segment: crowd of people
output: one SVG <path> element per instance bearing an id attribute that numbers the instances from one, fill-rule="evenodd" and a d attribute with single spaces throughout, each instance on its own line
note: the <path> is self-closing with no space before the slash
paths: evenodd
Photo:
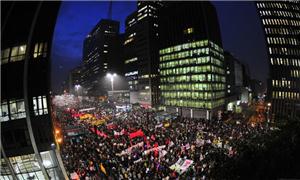
<path id="1" fill-rule="evenodd" d="M 229 158 L 234 156 L 238 153 L 236 150 L 238 143 L 243 142 L 255 135 L 264 133 L 268 133 L 268 128 L 261 126 L 250 126 L 244 122 L 233 123 L 220 121 L 210 121 L 203 119 L 195 119 L 178 117 L 173 119 L 167 119 L 158 120 L 156 113 L 142 108 L 137 108 L 127 112 L 120 112 L 116 113 L 109 108 L 101 106 L 96 108 L 94 113 L 106 114 L 110 113 L 112 118 L 104 124 L 98 126 L 94 126 L 82 120 L 72 117 L 72 112 L 61 109 L 57 110 L 61 121 L 69 125 L 80 125 L 85 133 L 77 136 L 69 137 L 66 136 L 62 145 L 62 156 L 65 167 L 71 179 L 169 179 L 208 179 L 211 175 L 211 169 L 214 165 L 215 161 L 214 153 L 221 153 L 226 154 Z M 186 169 L 182 168 L 184 160 L 191 162 Z"/>

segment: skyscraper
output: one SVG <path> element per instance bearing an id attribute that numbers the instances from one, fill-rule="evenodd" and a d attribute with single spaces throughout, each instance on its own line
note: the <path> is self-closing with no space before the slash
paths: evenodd
<path id="1" fill-rule="evenodd" d="M 159 66 L 160 72 L 160 88 L 162 96 L 162 104 L 168 112 L 177 112 L 185 116 L 211 119 L 212 116 L 216 116 L 218 112 L 224 108 L 225 87 L 224 58 L 218 21 L 216 11 L 213 5 L 209 2 L 165 2 L 164 7 L 159 10 L 159 43 L 160 47 L 159 54 L 160 62 Z"/>
<path id="2" fill-rule="evenodd" d="M 60 3 L 58 2 L 1 2 L 2 17 L 1 46 L 1 107 L 0 111 L 1 131 L 1 170 L 0 179 L 64 179 L 60 169 L 60 164 L 57 158 L 58 153 L 55 147 L 55 142 L 53 125 L 51 120 L 50 105 L 50 54 L 53 32 Z"/>
<path id="3" fill-rule="evenodd" d="M 268 58 L 270 66 L 268 85 L 268 98 L 271 102 L 271 111 L 278 117 L 291 117 L 300 116 L 300 42 L 300 1 L 267 1 L 265 2 L 256 2 L 256 4 L 263 26 L 267 46 Z"/>
<path id="4" fill-rule="evenodd" d="M 117 71 L 120 71 L 120 61 L 121 57 L 120 50 L 119 22 L 117 21 L 107 19 L 103 19 L 99 21 L 99 22 L 87 36 L 84 41 L 83 54 L 83 63 L 85 67 L 83 72 L 84 76 L 83 85 L 90 95 L 98 95 L 104 93 L 103 84 L 103 78 L 107 72 L 123 73 Z"/>
<path id="5" fill-rule="evenodd" d="M 247 69 L 245 65 L 233 55 L 230 52 L 226 51 L 224 53 L 225 60 L 226 78 L 226 98 L 227 110 L 232 111 L 240 111 L 241 109 L 236 107 L 240 107 L 240 104 L 249 104 L 247 103 L 251 100 L 250 97 L 250 93 L 251 91 L 248 76 L 249 78 L 249 72 L 247 72 Z"/>
<path id="6" fill-rule="evenodd" d="M 124 61 L 126 70 L 125 75 L 127 78 L 129 84 L 130 96 L 130 103 L 139 103 L 143 106 L 148 107 L 156 106 L 159 102 L 158 79 L 158 18 L 157 10 L 161 7 L 161 3 L 157 1 L 156 2 L 144 1 L 139 1 L 137 10 L 127 17 L 126 21 L 126 25 L 124 41 Z"/>

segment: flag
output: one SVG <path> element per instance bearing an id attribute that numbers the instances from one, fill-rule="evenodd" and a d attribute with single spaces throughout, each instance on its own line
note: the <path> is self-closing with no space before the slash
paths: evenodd
<path id="1" fill-rule="evenodd" d="M 155 141 L 154 148 L 155 148 L 154 153 L 154 157 L 158 157 L 159 153 L 157 149 L 158 145 L 157 141 L 156 143 Z"/>
<path id="2" fill-rule="evenodd" d="M 164 126 L 166 128 L 170 126 L 170 123 L 165 123 Z"/>
<path id="3" fill-rule="evenodd" d="M 159 128 L 163 126 L 162 122 L 161 124 L 156 125 L 155 128 Z"/>
<path id="4" fill-rule="evenodd" d="M 151 140 L 155 141 L 155 139 L 156 139 L 154 135 L 151 135 Z"/>
<path id="5" fill-rule="evenodd" d="M 160 158 L 164 157 L 167 153 L 167 151 L 165 150 L 161 150 L 160 155 L 159 153 L 159 158 Z"/>
<path id="6" fill-rule="evenodd" d="M 127 133 L 125 129 L 122 129 L 121 132 L 122 134 L 126 135 Z"/>
<path id="7" fill-rule="evenodd" d="M 142 130 L 141 129 L 137 131 L 129 134 L 130 139 L 132 139 L 136 137 L 140 137 L 144 136 L 144 134 Z"/>
<path id="8" fill-rule="evenodd" d="M 107 138 L 108 136 L 108 135 L 102 132 L 97 129 L 96 132 L 97 135 L 102 137 Z M 90 131 L 94 133 L 95 133 L 95 129 L 94 128 L 90 128 Z"/>
<path id="9" fill-rule="evenodd" d="M 185 146 L 186 150 L 190 149 L 190 144 L 188 142 Z"/>
<path id="10" fill-rule="evenodd" d="M 100 168 L 102 172 L 106 175 L 107 175 L 106 170 L 103 165 L 104 164 L 100 163 Z"/>
<path id="11" fill-rule="evenodd" d="M 168 148 L 169 148 L 175 145 L 173 141 L 170 141 L 169 145 L 168 143 Z"/>
<path id="12" fill-rule="evenodd" d="M 124 134 L 122 130 L 121 132 L 114 131 L 114 136 L 120 136 Z"/>
<path id="13" fill-rule="evenodd" d="M 112 123 L 108 124 L 107 125 L 107 129 L 112 130 L 117 128 L 117 125 L 116 125 Z"/>

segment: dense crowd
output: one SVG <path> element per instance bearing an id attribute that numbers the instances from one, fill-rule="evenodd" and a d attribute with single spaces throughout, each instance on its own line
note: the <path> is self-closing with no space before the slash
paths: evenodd
<path id="1" fill-rule="evenodd" d="M 179 177 L 183 179 L 206 179 L 210 177 L 211 169 L 214 165 L 216 152 L 225 154 L 229 157 L 234 157 L 237 153 L 236 148 L 239 142 L 244 142 L 251 137 L 259 134 L 268 132 L 267 128 L 260 126 L 251 127 L 246 123 L 242 122 L 238 123 L 231 123 L 220 121 L 209 121 L 202 119 L 183 118 L 179 117 L 167 120 L 157 120 L 157 114 L 141 108 L 135 109 L 129 112 L 121 112 L 117 113 L 109 111 L 105 108 L 98 108 L 93 112 L 96 114 L 112 114 L 112 119 L 102 125 L 95 126 L 73 117 L 71 112 L 62 110 L 58 110 L 61 121 L 65 122 L 69 125 L 75 124 L 81 126 L 85 133 L 79 136 L 69 137 L 65 136 L 64 142 L 62 146 L 62 155 L 65 167 L 71 179 L 175 179 Z M 169 168 L 180 159 L 185 160 L 191 160 L 192 164 L 183 172 Z M 102 133 L 97 135 L 97 131 Z"/>

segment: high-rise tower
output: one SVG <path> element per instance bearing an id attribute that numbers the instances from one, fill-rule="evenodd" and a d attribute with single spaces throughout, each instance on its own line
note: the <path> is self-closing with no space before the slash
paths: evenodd
<path id="1" fill-rule="evenodd" d="M 165 2 L 164 7 L 159 10 L 159 47 L 160 45 L 159 55 L 160 85 L 162 104 L 168 112 L 177 112 L 183 116 L 211 119 L 212 116 L 216 116 L 219 110 L 222 110 L 225 102 L 225 85 L 224 62 L 224 58 L 219 27 L 216 11 L 213 5 L 209 2 Z"/>
<path id="2" fill-rule="evenodd" d="M 124 61 L 126 70 L 125 75 L 128 80 L 130 93 L 130 103 L 139 103 L 143 106 L 148 107 L 152 107 L 158 105 L 159 101 L 158 80 L 158 63 L 159 65 L 158 56 L 158 10 L 161 6 L 161 3 L 157 1 L 153 2 L 149 1 L 138 1 L 138 10 L 133 13 L 127 17 L 126 22 L 126 27 L 124 41 Z"/>
<path id="3" fill-rule="evenodd" d="M 267 45 L 268 57 L 270 67 L 268 83 L 268 98 L 271 102 L 271 107 L 272 113 L 278 117 L 292 117 L 300 116 L 300 1 L 261 1 L 256 3 L 257 8 L 261 19 Z"/>

